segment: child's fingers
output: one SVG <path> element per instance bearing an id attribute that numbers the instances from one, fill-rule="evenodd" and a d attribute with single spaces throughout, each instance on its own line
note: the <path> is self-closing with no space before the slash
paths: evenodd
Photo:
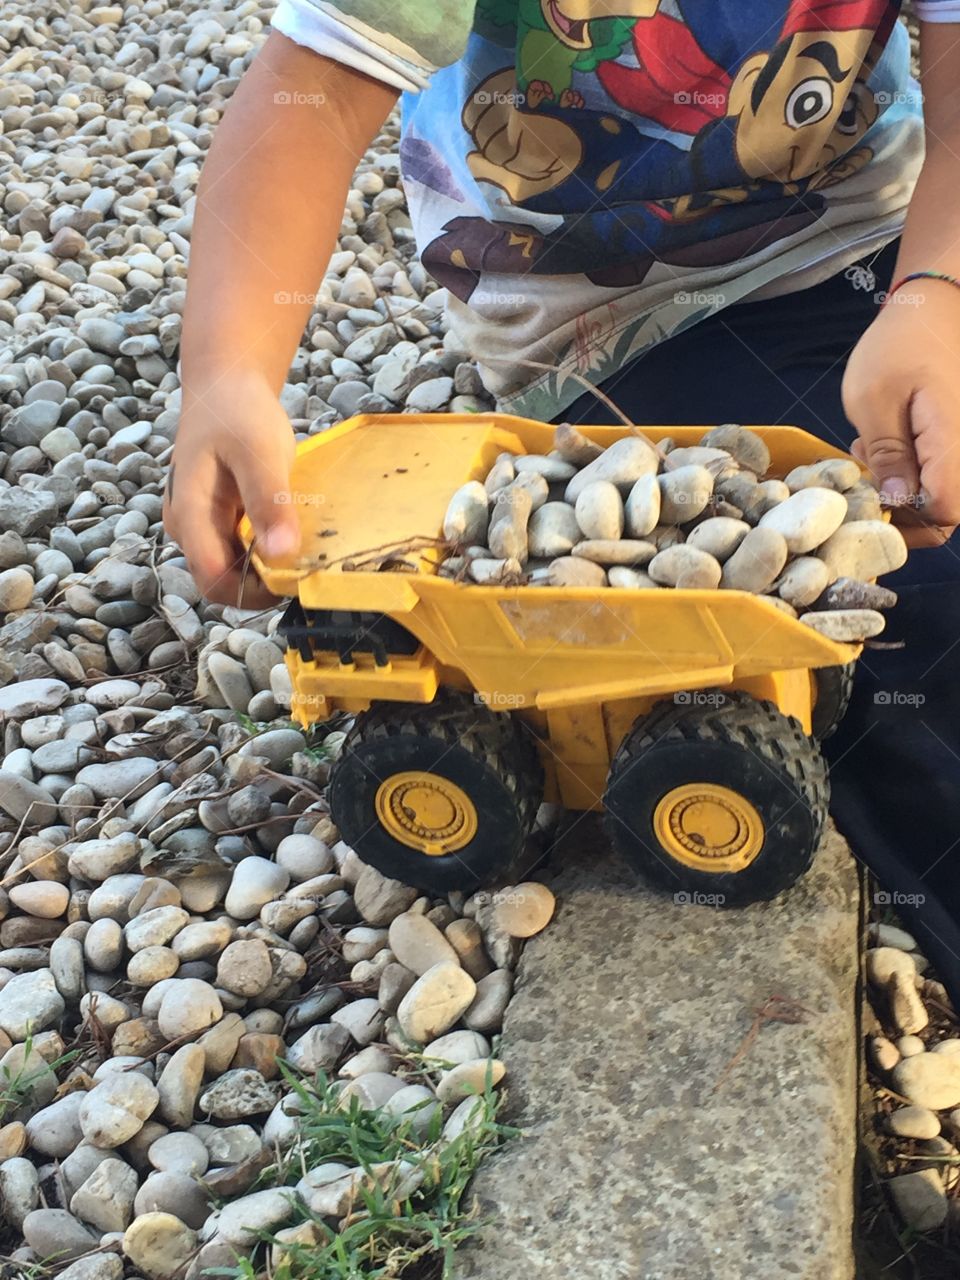
<path id="1" fill-rule="evenodd" d="M 185 552 L 191 572 L 203 596 L 212 601 L 242 608 L 262 608 L 276 603 L 276 597 L 266 589 L 251 566 L 244 576 L 245 551 L 237 541 L 211 522 L 211 526 L 191 538 Z M 233 513 L 227 528 L 235 527 L 237 514 Z"/>
<path id="2" fill-rule="evenodd" d="M 908 501 L 920 491 L 919 469 L 911 427 L 908 407 L 898 397 L 881 395 L 872 391 L 869 395 L 849 399 L 845 396 L 845 411 L 861 437 L 856 454 L 869 470 L 881 493 L 891 505 Z"/>
<path id="3" fill-rule="evenodd" d="M 188 465 L 178 466 L 175 459 L 173 470 L 173 487 L 168 483 L 166 498 L 165 519 L 167 530 L 183 549 L 192 575 L 201 593 L 208 599 L 237 606 L 244 554 L 235 534 L 237 519 L 237 500 L 230 481 L 224 479 L 213 455 L 192 456 Z M 273 600 L 254 574 L 247 574 L 248 589 L 244 590 L 244 607 L 258 607 Z"/>
<path id="4" fill-rule="evenodd" d="M 897 525 L 908 547 L 914 548 L 939 546 L 949 539 L 954 530 L 952 526 L 943 526 L 932 524 L 924 517 L 923 509 L 900 504 L 892 507 L 893 522 Z M 852 442 L 850 452 L 860 462 L 865 462 L 865 445 L 859 438 Z"/>
<path id="5" fill-rule="evenodd" d="M 215 535 L 204 538 L 193 554 L 187 556 L 191 571 L 203 595 L 210 600 L 243 608 L 261 608 L 276 603 L 276 598 L 264 586 L 251 566 L 244 576 L 245 551 L 239 543 L 224 536 L 218 531 Z"/>
<path id="6" fill-rule="evenodd" d="M 234 462 L 234 475 L 242 506 L 253 526 L 258 551 L 271 559 L 284 559 L 295 555 L 300 545 L 300 527 L 296 511 L 291 502 L 289 479 L 294 450 L 293 436 L 287 424 L 278 441 L 275 433 L 264 433 L 274 446 L 269 452 L 252 452 L 242 448 Z"/>
<path id="7" fill-rule="evenodd" d="M 956 402 L 954 389 L 949 385 L 931 383 L 920 388 L 912 398 L 910 406 L 910 424 L 920 462 L 924 498 L 920 511 L 924 524 L 952 526 L 960 524 L 960 446 L 957 429 L 960 424 L 960 407 Z"/>
<path id="8" fill-rule="evenodd" d="M 955 531 L 954 528 L 934 526 L 930 527 L 910 526 L 900 529 L 907 547 L 912 550 L 927 548 L 934 548 L 942 546 L 947 542 Z"/>
<path id="9" fill-rule="evenodd" d="M 908 547 L 912 549 L 941 546 L 950 538 L 954 531 L 954 527 L 937 525 L 924 520 L 920 514 L 908 507 L 902 507 L 894 510 L 892 518 Z"/>

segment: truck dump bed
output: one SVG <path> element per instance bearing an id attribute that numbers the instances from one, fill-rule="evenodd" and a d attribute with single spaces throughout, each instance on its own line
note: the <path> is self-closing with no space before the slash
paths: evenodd
<path id="1" fill-rule="evenodd" d="M 431 701 L 439 685 L 453 682 L 474 690 L 493 706 L 551 708 L 724 684 L 765 673 L 847 664 L 860 653 L 860 645 L 835 643 L 779 610 L 768 598 L 737 591 L 709 590 L 481 586 L 437 577 L 443 519 L 451 494 L 467 480 L 482 480 L 500 452 L 547 454 L 552 447 L 554 426 L 504 415 L 368 415 L 348 420 L 300 445 L 292 475 L 292 494 L 302 529 L 301 555 L 295 561 L 267 563 L 254 552 L 253 565 L 271 591 L 299 599 L 304 611 L 349 611 L 387 615 L 421 642 L 415 651 L 378 665 L 373 654 L 358 653 L 346 664 L 335 651 L 288 655 L 296 689 L 315 689 L 317 699 Z M 773 458 L 769 476 L 781 476 L 797 465 L 847 455 L 795 427 L 753 427 L 765 440 Z M 680 444 L 697 444 L 707 427 L 642 428 L 652 442 L 669 435 Z M 581 432 L 603 447 L 629 433 L 626 427 L 580 427 Z M 249 542 L 250 525 L 244 520 L 240 534 Z"/>

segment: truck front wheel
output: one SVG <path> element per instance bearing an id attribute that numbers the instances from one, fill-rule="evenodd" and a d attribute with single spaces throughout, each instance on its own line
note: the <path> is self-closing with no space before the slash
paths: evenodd
<path id="1" fill-rule="evenodd" d="M 543 789 L 543 773 L 536 747 L 517 719 L 457 695 L 441 695 L 431 704 L 381 704 L 360 715 L 348 734 L 330 780 L 330 811 L 343 839 L 382 874 L 441 896 L 455 889 L 469 893 L 508 874 L 534 824 Z"/>

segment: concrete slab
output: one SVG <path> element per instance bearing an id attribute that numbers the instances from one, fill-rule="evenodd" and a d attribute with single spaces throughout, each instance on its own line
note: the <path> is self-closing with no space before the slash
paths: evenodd
<path id="1" fill-rule="evenodd" d="M 505 1114 L 525 1132 L 484 1164 L 473 1183 L 481 1216 L 490 1220 L 458 1256 L 457 1280 L 792 1280 L 851 1280 L 856 1126 L 858 874 L 846 845 L 832 827 L 808 877 L 775 902 L 732 912 L 675 903 L 640 890 L 627 868 L 609 852 L 594 818 L 576 825 L 562 846 L 552 884 L 561 905 L 547 933 L 528 942 L 505 1024 L 501 1055 L 507 1061 L 510 1092 Z M 716 1089 L 751 1028 L 753 1009 L 773 995 L 788 997 L 811 1012 L 801 1024 L 766 1023 Z"/>

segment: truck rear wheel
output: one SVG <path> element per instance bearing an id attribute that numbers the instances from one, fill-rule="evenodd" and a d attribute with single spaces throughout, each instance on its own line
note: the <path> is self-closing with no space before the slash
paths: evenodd
<path id="1" fill-rule="evenodd" d="M 740 691 L 714 695 L 703 703 L 665 703 L 637 723 L 618 749 L 610 772 L 605 800 L 611 842 L 652 884 L 693 901 L 702 900 L 721 906 L 738 906 L 772 898 L 795 882 L 809 867 L 821 837 L 827 813 L 828 793 L 826 765 L 815 742 L 795 719 L 784 716 L 772 703 L 757 700 Z"/>
<path id="2" fill-rule="evenodd" d="M 543 790 L 543 773 L 536 747 L 517 719 L 457 695 L 441 695 L 431 704 L 381 704 L 357 717 L 331 775 L 329 796 L 332 816 L 344 839 L 361 858 L 385 875 L 436 895 L 456 889 L 469 893 L 509 872 L 533 827 Z"/>
<path id="3" fill-rule="evenodd" d="M 846 712 L 852 696 L 857 663 L 851 662 L 843 665 L 815 669 L 813 673 L 816 697 L 812 713 L 812 734 L 818 740 L 823 741 L 834 733 Z"/>

